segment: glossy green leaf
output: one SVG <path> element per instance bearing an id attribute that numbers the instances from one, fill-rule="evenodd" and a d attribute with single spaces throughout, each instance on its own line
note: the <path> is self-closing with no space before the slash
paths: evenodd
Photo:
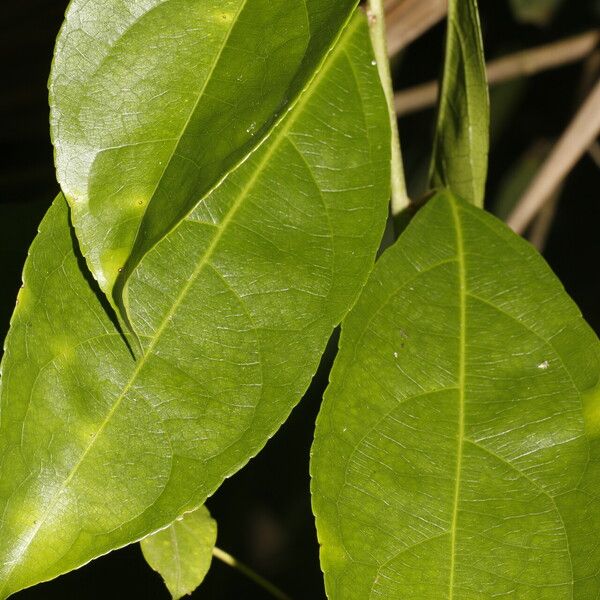
<path id="1" fill-rule="evenodd" d="M 179 518 L 168 527 L 142 540 L 141 547 L 144 556 L 149 565 L 162 576 L 173 600 L 178 600 L 184 596 L 192 593 L 203 581 L 211 565 L 213 549 L 216 543 L 217 531 L 217 524 L 211 517 L 209 512 L 204 506 L 197 510 L 186 514 Z"/>
<path id="2" fill-rule="evenodd" d="M 88 275 L 68 225 L 68 205 L 60 196 L 43 222 L 25 267 L 24 282 L 7 342 L 2 371 L 0 447 L 0 596 L 66 572 L 112 549 L 141 539 L 201 505 L 220 483 L 256 454 L 284 421 L 309 384 L 331 332 L 355 300 L 372 267 L 387 215 L 390 173 L 389 121 L 363 14 L 357 13 L 310 87 L 265 142 L 143 259 L 130 282 L 131 316 L 145 353 L 134 362 Z"/>
<path id="3" fill-rule="evenodd" d="M 447 34 L 444 67 L 439 103 L 436 131 L 430 169 L 430 181 L 433 188 L 447 187 L 477 206 L 483 206 L 489 148 L 489 130 L 490 116 L 488 88 L 481 30 L 476 0 L 450 0 L 448 4 Z"/>
<path id="4" fill-rule="evenodd" d="M 493 217 L 444 191 L 429 202 L 416 216 L 395 245 L 382 256 L 353 311 L 343 322 L 339 353 L 318 421 L 311 465 L 313 501 L 329 598 L 343 600 L 396 599 L 427 600 L 452 599 L 591 600 L 600 594 L 600 343 L 536 250 Z"/>
<path id="5" fill-rule="evenodd" d="M 99 285 L 128 323 L 127 280 L 143 256 L 196 206 L 199 200 L 234 166 L 268 138 L 279 115 L 285 113 L 309 81 L 355 5 L 355 0 L 180 0 L 106 1 L 72 0 L 57 45 L 50 83 L 51 124 L 59 181 L 72 209 L 72 220 L 85 258 Z"/>

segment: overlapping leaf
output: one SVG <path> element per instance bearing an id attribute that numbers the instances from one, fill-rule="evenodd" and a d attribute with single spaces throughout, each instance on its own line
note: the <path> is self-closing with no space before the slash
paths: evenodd
<path id="1" fill-rule="evenodd" d="M 128 322 L 126 282 L 144 254 L 190 212 L 204 194 L 265 138 L 278 116 L 286 111 L 311 77 L 357 1 L 353 0 L 196 0 L 108 0 L 104 1 L 72 0 L 58 41 L 50 83 L 51 119 L 59 182 L 72 208 L 73 223 L 86 261 L 109 300 Z"/>
<path id="2" fill-rule="evenodd" d="M 539 254 L 497 220 L 444 191 L 419 212 L 395 245 L 383 255 L 355 307 L 343 324 L 339 351 L 318 423 L 312 461 L 313 499 L 329 598 L 338 600 L 407 599 L 415 600 L 517 598 L 525 600 L 590 600 L 600 593 L 600 344 Z"/>
<path id="3" fill-rule="evenodd" d="M 134 361 L 89 276 L 69 225 L 68 205 L 60 195 L 44 220 L 25 267 L 24 284 L 8 338 L 2 368 L 0 448 L 0 597 L 70 570 L 110 550 L 142 538 L 202 504 L 221 482 L 255 455 L 284 420 L 307 387 L 332 330 L 356 298 L 373 263 L 386 218 L 389 195 L 389 122 L 363 16 L 357 13 L 301 99 L 265 141 L 146 256 L 130 280 L 130 315 L 143 347 L 143 357 Z"/>
<path id="4" fill-rule="evenodd" d="M 489 147 L 489 97 L 480 23 L 476 0 L 449 0 L 448 7 L 447 32 L 444 68 L 439 102 L 437 124 L 430 171 L 431 186 L 435 188 L 446 187 L 477 206 L 483 206 Z"/>
<path id="5" fill-rule="evenodd" d="M 203 581 L 210 567 L 217 534 L 217 525 L 206 508 L 202 507 L 197 510 L 182 516 L 166 528 L 148 537 L 141 541 L 141 549 L 148 564 L 161 575 L 174 600 L 178 600 L 184 596 L 192 593 Z"/>

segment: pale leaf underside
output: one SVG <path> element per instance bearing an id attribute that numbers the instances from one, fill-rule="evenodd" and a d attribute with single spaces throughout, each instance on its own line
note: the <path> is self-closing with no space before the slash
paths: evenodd
<path id="1" fill-rule="evenodd" d="M 149 565 L 161 575 L 174 600 L 178 600 L 184 596 L 191 594 L 203 581 L 210 567 L 217 534 L 217 525 L 205 507 L 201 507 L 197 510 L 186 514 L 179 518 L 166 528 L 145 538 L 141 542 L 141 548 L 144 556 Z"/>
<path id="2" fill-rule="evenodd" d="M 481 30 L 476 0 L 450 0 L 448 6 L 447 35 L 444 66 L 435 137 L 430 170 L 432 188 L 447 187 L 476 206 L 483 206 L 488 163 L 489 141 L 489 96 Z"/>

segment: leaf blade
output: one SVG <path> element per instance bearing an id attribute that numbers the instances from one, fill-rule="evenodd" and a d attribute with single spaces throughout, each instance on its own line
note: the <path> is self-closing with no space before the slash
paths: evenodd
<path id="1" fill-rule="evenodd" d="M 410 597 L 422 599 L 478 594 L 485 598 L 515 590 L 524 598 L 588 598 L 600 589 L 596 571 L 600 558 L 593 541 L 600 530 L 600 519 L 592 507 L 600 477 L 597 465 L 600 443 L 589 413 L 597 407 L 600 366 L 600 343 L 541 258 L 527 244 L 489 216 L 444 192 L 423 208 L 394 247 L 381 258 L 356 306 L 343 323 L 340 350 L 317 426 L 311 461 L 313 504 L 322 551 L 321 557 L 329 598 Z"/>
<path id="2" fill-rule="evenodd" d="M 263 0 L 233 0 L 198 3 L 187 0 L 150 0 L 131 8 L 120 0 L 100 4 L 72 0 L 58 41 L 50 82 L 51 130 L 55 147 L 58 179 L 72 209 L 75 229 L 88 265 L 112 304 L 129 327 L 127 282 L 144 255 L 189 214 L 200 199 L 268 136 L 279 116 L 289 109 L 322 60 L 343 24 L 349 19 L 355 0 L 286 3 Z"/>
<path id="3" fill-rule="evenodd" d="M 447 187 L 476 206 L 483 206 L 489 147 L 489 97 L 481 28 L 476 0 L 450 0 L 448 10 L 446 48 L 433 152 L 430 167 L 430 184 L 433 189 Z"/>
<path id="4" fill-rule="evenodd" d="M 358 11 L 306 94 L 307 98 L 279 126 L 279 130 L 194 209 L 193 213 L 147 255 L 132 279 L 131 314 L 147 356 L 134 362 L 110 318 L 78 252 L 78 245 L 70 229 L 67 203 L 60 196 L 44 220 L 25 269 L 25 283 L 7 343 L 2 369 L 0 457 L 0 499 L 5 517 L 0 528 L 0 597 L 67 571 L 117 547 L 136 541 L 202 504 L 217 487 L 261 449 L 305 391 L 330 334 L 355 299 L 373 263 L 386 218 L 389 193 L 389 128 L 385 102 L 372 61 L 367 25 Z"/>
<path id="5" fill-rule="evenodd" d="M 143 539 L 140 543 L 142 552 L 149 565 L 161 575 L 174 600 L 178 600 L 184 596 L 190 594 L 201 584 L 209 570 L 212 560 L 212 553 L 217 539 L 217 524 L 211 517 L 209 512 L 204 506 L 178 519 L 165 529 L 155 533 Z"/>

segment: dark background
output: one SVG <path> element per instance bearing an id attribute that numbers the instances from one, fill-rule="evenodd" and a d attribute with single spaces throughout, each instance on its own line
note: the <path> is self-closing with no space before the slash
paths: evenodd
<path id="1" fill-rule="evenodd" d="M 58 190 L 55 180 L 49 135 L 46 85 L 54 40 L 61 23 L 66 0 L 3 0 L 0 9 L 0 61 L 4 83 L 0 99 L 0 264 L 3 270 L 0 291 L 0 336 L 4 337 L 20 281 L 20 271 L 38 222 Z M 336 344 L 332 344 L 309 391 L 279 433 L 247 467 L 224 485 L 207 504 L 219 524 L 218 544 L 287 591 L 295 600 L 324 599 L 314 526 L 310 508 L 308 464 L 312 430 Z M 537 140 L 553 140 L 559 135 L 573 114 L 582 77 L 582 62 L 534 77 L 493 94 L 493 134 L 488 193 L 491 208 L 506 177 L 521 155 Z M 586 155 L 567 180 L 544 254 L 595 330 L 600 332 L 600 202 L 598 166 Z M 169 597 L 158 576 L 145 564 L 137 544 L 97 560 L 75 572 L 15 595 L 15 600 L 132 598 L 165 599 Z M 544 27 L 517 23 L 505 0 L 480 0 L 487 56 L 491 57 L 558 39 L 598 25 L 598 1 L 567 0 L 558 14 Z M 437 26 L 394 63 L 398 87 L 405 87 L 437 76 L 443 44 L 443 26 Z M 430 147 L 434 115 L 432 109 L 400 121 L 405 161 L 411 189 L 417 190 Z M 215 561 L 207 578 L 192 597 L 200 599 L 266 599 L 270 596 L 233 570 Z"/>

